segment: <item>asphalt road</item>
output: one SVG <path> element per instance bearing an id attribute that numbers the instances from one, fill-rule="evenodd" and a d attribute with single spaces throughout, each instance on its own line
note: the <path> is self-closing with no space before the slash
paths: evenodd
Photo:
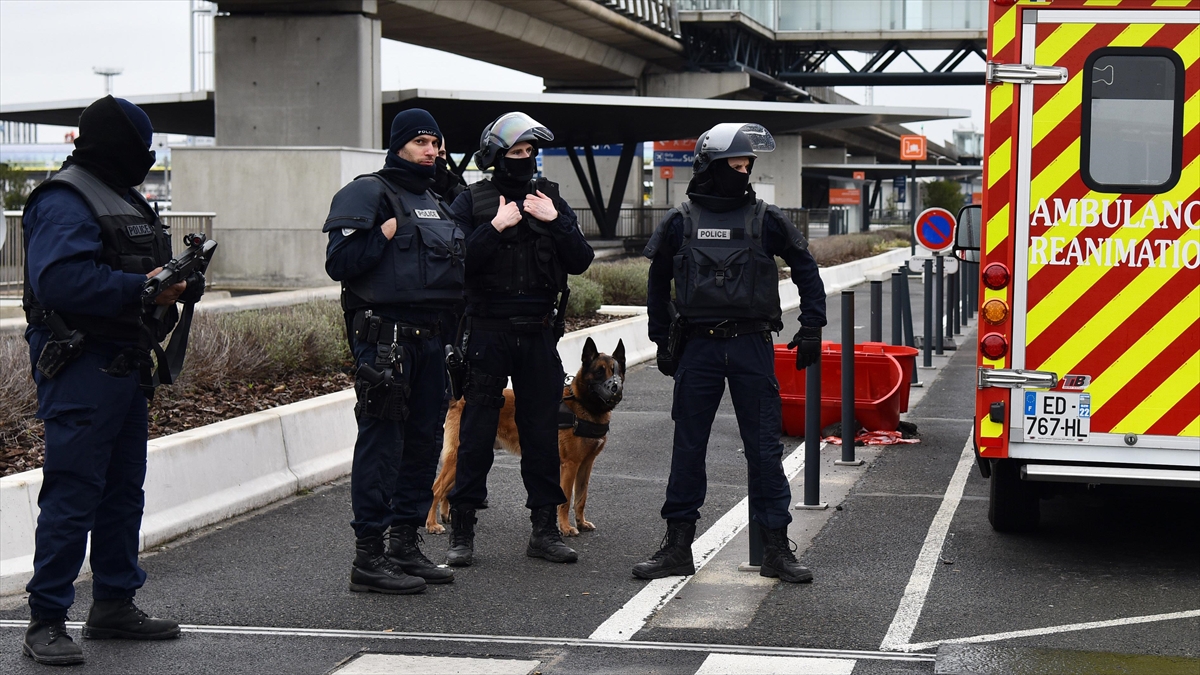
<path id="1" fill-rule="evenodd" d="M 575 565 L 555 565 L 523 555 L 529 525 L 516 458 L 500 454 L 490 477 L 491 508 L 479 514 L 476 565 L 458 572 L 456 583 L 401 597 L 349 593 L 346 586 L 353 549 L 348 481 L 340 481 L 166 545 L 143 556 L 149 582 L 137 597 L 143 609 L 194 626 L 180 640 L 164 643 L 84 642 L 88 662 L 71 673 L 327 673 L 361 653 L 537 660 L 541 673 L 712 673 L 714 654 L 741 658 L 747 672 L 761 672 L 764 646 L 805 672 L 905 673 L 962 672 L 973 647 L 951 650 L 943 641 L 1015 631 L 1036 632 L 979 643 L 1025 656 L 1033 648 L 1144 655 L 1143 672 L 1162 671 L 1177 663 L 1200 673 L 1200 661 L 1153 660 L 1157 656 L 1200 658 L 1200 550 L 1193 532 L 1200 510 L 1196 495 L 1147 491 L 1093 492 L 1043 502 L 1043 528 L 1027 536 L 999 535 L 986 523 L 987 484 L 972 465 L 964 483 L 952 481 L 968 437 L 973 396 L 973 355 L 967 350 L 952 357 L 939 373 L 923 371 L 927 391 L 907 417 L 918 425 L 922 442 L 862 453 L 871 459 L 825 512 L 795 511 L 795 529 L 812 522 L 817 533 L 800 555 L 816 576 L 812 585 L 763 582 L 748 605 L 746 589 L 761 578 L 724 568 L 730 610 L 746 611 L 745 620 L 724 628 L 684 611 L 699 591 L 687 584 L 625 644 L 588 644 L 589 635 L 647 586 L 630 575 L 630 567 L 657 549 L 664 527 L 658 515 L 669 467 L 671 382 L 647 363 L 629 370 L 624 398 L 593 477 L 587 514 L 599 529 L 567 541 L 581 553 Z M 714 425 L 708 460 L 709 495 L 698 530 L 707 529 L 745 496 L 745 467 L 731 405 L 726 399 Z M 961 498 L 947 525 L 927 593 L 920 596 L 908 642 L 880 651 L 907 593 L 924 544 L 955 485 L 961 485 Z M 20 621 L 28 617 L 22 601 L 11 598 L 0 605 L 0 670 L 12 674 L 44 671 L 19 653 Z M 446 536 L 425 536 L 425 551 L 436 560 L 445 553 Z M 82 619 L 90 602 L 90 583 L 83 581 L 73 619 Z M 829 337 L 837 336 L 838 302 L 831 296 Z M 866 330 L 867 294 L 858 294 L 860 332 Z M 832 445 L 821 453 L 826 460 L 841 455 Z M 1173 612 L 1192 612 L 1187 618 L 1160 618 Z M 802 440 L 784 439 L 790 453 Z M 1089 622 L 1112 622 L 1104 627 L 1078 627 Z"/>

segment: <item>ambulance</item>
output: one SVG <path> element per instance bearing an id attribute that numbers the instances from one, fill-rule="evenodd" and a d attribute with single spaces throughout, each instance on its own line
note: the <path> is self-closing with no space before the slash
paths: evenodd
<path id="1" fill-rule="evenodd" d="M 1073 485 L 1121 484 L 1200 487 L 1200 0 L 989 0 L 983 204 L 962 211 L 955 245 L 959 256 L 979 263 L 980 285 L 974 440 L 981 473 L 990 480 L 989 521 L 997 531 L 1024 531 L 1038 526 L 1039 500 Z"/>

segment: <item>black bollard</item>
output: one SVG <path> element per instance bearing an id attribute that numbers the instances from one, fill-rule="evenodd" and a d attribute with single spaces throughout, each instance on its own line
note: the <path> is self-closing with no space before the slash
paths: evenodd
<path id="1" fill-rule="evenodd" d="M 924 332 L 922 344 L 922 366 L 926 368 L 932 368 L 933 326 L 933 262 L 930 258 L 923 261 L 924 301 Z"/>
<path id="2" fill-rule="evenodd" d="M 952 291 L 951 305 L 952 307 L 952 320 L 951 325 L 954 335 L 962 335 L 963 318 L 961 308 L 961 263 L 959 269 L 953 274 L 953 281 L 949 284 Z"/>
<path id="3" fill-rule="evenodd" d="M 904 281 L 901 271 L 893 271 L 891 275 L 891 327 L 892 329 L 891 340 L 892 345 L 899 345 L 903 344 L 902 289 L 901 291 L 901 285 Z"/>
<path id="4" fill-rule="evenodd" d="M 935 314 L 935 343 L 936 355 L 942 356 L 944 352 L 945 319 L 944 276 L 944 257 L 938 254 L 935 258 L 934 304 Z"/>
<path id="5" fill-rule="evenodd" d="M 855 398 L 854 353 L 855 294 L 853 290 L 843 290 L 841 294 L 841 319 L 842 323 L 841 340 L 841 390 L 842 414 L 841 418 L 842 458 L 836 464 L 849 465 L 857 465 L 861 463 L 855 460 L 855 450 L 854 441 L 858 427 L 854 417 Z"/>
<path id="6" fill-rule="evenodd" d="M 901 285 L 903 309 L 902 307 L 903 320 L 904 340 L 903 345 L 911 347 L 915 347 L 915 341 L 912 306 L 911 308 L 910 279 L 908 270 L 906 266 L 902 273 L 902 287 Z"/>
<path id="7" fill-rule="evenodd" d="M 805 455 L 804 478 L 804 496 L 803 507 L 814 509 L 825 508 L 820 502 L 820 488 L 819 484 L 820 468 L 821 424 L 821 357 L 805 369 Z"/>
<path id="8" fill-rule="evenodd" d="M 979 299 L 980 268 L 977 262 L 970 263 L 971 271 L 969 279 L 970 288 L 969 317 L 974 319 L 977 313 L 980 304 Z"/>
<path id="9" fill-rule="evenodd" d="M 870 282 L 870 341 L 875 342 L 882 342 L 882 338 L 883 284 L 882 280 L 874 280 Z"/>

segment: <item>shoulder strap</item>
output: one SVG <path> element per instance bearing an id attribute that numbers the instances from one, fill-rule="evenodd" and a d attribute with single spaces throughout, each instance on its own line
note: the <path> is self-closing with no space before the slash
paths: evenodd
<path id="1" fill-rule="evenodd" d="M 109 216 L 122 216 L 145 220 L 146 216 L 105 183 L 77 165 L 73 165 L 55 175 L 47 183 L 59 183 L 69 186 L 81 196 L 97 218 Z"/>
<path id="2" fill-rule="evenodd" d="M 684 240 L 687 241 L 691 239 L 695 231 L 699 226 L 700 213 L 692 207 L 691 201 L 685 201 L 681 203 L 679 210 L 685 216 Z"/>
<path id="3" fill-rule="evenodd" d="M 753 209 L 748 212 L 746 226 L 751 239 L 755 242 L 761 245 L 761 241 L 763 226 L 763 221 L 766 209 L 766 204 L 762 199 L 758 199 Z"/>
<path id="4" fill-rule="evenodd" d="M 499 210 L 500 191 L 489 180 L 484 180 L 474 183 L 468 187 L 472 197 L 473 203 L 472 217 L 476 223 L 491 220 Z"/>

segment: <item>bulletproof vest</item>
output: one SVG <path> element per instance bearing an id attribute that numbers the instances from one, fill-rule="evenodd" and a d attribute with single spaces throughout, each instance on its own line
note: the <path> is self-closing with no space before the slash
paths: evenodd
<path id="1" fill-rule="evenodd" d="M 419 195 L 403 189 L 396 190 L 385 180 L 372 173 L 359 179 L 372 179 L 381 184 L 397 221 L 396 231 L 377 265 L 370 271 L 345 282 L 345 287 L 367 305 L 418 305 L 447 307 L 462 303 L 463 297 L 465 238 L 461 230 L 446 215 L 437 197 L 427 190 Z"/>
<path id="2" fill-rule="evenodd" d="M 717 213 L 686 201 L 680 208 L 685 220 L 681 247 L 673 259 L 673 272 L 678 310 L 689 320 L 704 322 L 743 319 L 758 319 L 774 323 L 782 319 L 778 289 L 778 269 L 773 257 L 767 254 L 761 242 L 765 204 L 759 200 L 732 211 Z"/>
<path id="3" fill-rule="evenodd" d="M 50 184 L 70 187 L 84 200 L 100 227 L 102 250 L 97 262 L 119 271 L 144 275 L 171 260 L 171 247 L 169 234 L 147 202 L 135 191 L 129 191 L 141 205 L 141 209 L 129 203 L 115 190 L 78 165 L 71 165 L 43 183 L 30 195 L 27 203 L 33 203 L 35 196 Z M 58 312 L 69 327 L 96 338 L 123 341 L 137 341 L 141 336 L 143 309 L 140 303 L 135 302 L 124 307 L 120 315 L 114 317 Z M 29 278 L 29 266 L 25 264 L 23 306 L 29 323 L 38 323 L 44 310 L 34 295 Z M 28 237 L 25 252 L 28 259 Z"/>
<path id="4" fill-rule="evenodd" d="M 544 225 L 527 215 L 515 226 L 508 228 L 499 234 L 500 244 L 487 261 L 480 264 L 480 271 L 467 280 L 468 289 L 493 293 L 517 294 L 530 293 L 556 293 L 566 288 L 567 279 L 552 237 Z M 489 226 L 499 209 L 500 192 L 491 182 L 485 180 L 469 186 L 473 202 L 473 219 L 476 227 Z M 539 178 L 538 189 L 551 196 L 557 194 L 557 184 Z"/>

